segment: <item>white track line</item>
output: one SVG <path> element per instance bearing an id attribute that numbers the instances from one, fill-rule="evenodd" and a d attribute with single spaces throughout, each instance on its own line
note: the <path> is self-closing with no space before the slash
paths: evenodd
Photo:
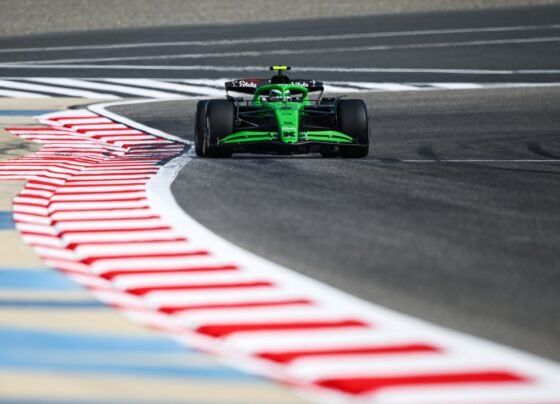
<path id="1" fill-rule="evenodd" d="M 29 92 L 17 91 L 0 89 L 0 96 L 4 97 L 21 98 L 52 98 L 48 96 L 43 94 Z"/>
<path id="2" fill-rule="evenodd" d="M 229 72 L 251 72 L 268 70 L 269 66 L 259 66 L 255 65 L 247 66 L 231 65 L 233 66 L 221 65 L 145 65 L 130 65 L 124 64 L 120 65 L 106 64 L 46 64 L 42 65 L 20 64 L 4 64 L 0 63 L 0 69 L 36 69 L 43 70 L 47 69 L 70 70 L 80 69 L 91 70 L 139 70 L 180 71 L 206 71 Z M 351 73 L 421 73 L 430 74 L 434 73 L 443 74 L 496 75 L 537 75 L 548 74 L 553 75 L 560 74 L 560 69 L 523 69 L 515 70 L 465 69 L 429 69 L 407 68 L 374 68 L 366 67 L 362 68 L 340 67 L 302 66 L 304 67 L 298 67 L 298 71 L 305 72 L 328 72 Z"/>
<path id="3" fill-rule="evenodd" d="M 194 94 L 209 96 L 217 96 L 222 97 L 225 91 L 212 88 L 190 85 L 173 83 L 173 82 L 160 81 L 151 79 L 105 79 L 105 81 L 129 85 L 134 85 L 144 87 L 148 87 Z"/>
<path id="4" fill-rule="evenodd" d="M 117 99 L 121 98 L 110 94 L 93 92 L 55 86 L 42 85 L 30 83 L 15 82 L 4 80 L 0 80 L 0 87 L 12 88 L 16 89 L 25 90 L 45 92 L 49 93 L 75 97 L 93 98 L 102 99 Z"/>
<path id="5" fill-rule="evenodd" d="M 414 49 L 424 49 L 454 47 L 485 46 L 489 46 L 513 44 L 526 44 L 541 43 L 560 42 L 560 37 L 542 37 L 507 39 L 466 41 L 427 43 L 415 43 L 395 45 L 384 45 L 362 46 L 292 49 L 279 49 L 220 52 L 175 54 L 165 55 L 151 55 L 116 57 L 88 58 L 75 58 L 40 60 L 25 62 L 18 62 L 18 64 L 29 65 L 76 63 L 110 62 L 164 60 L 200 59 L 215 58 L 241 58 L 258 57 L 272 55 L 305 55 L 333 53 L 361 52 L 384 51 Z M 4 64 L 9 65 L 9 62 Z"/>
<path id="6" fill-rule="evenodd" d="M 195 41 L 181 41 L 134 43 L 105 44 L 70 46 L 0 49 L 0 53 L 31 52 L 72 51 L 78 50 L 144 48 L 154 47 L 158 48 L 162 47 L 185 46 L 208 46 L 265 43 L 292 42 L 303 42 L 341 40 L 350 40 L 374 38 L 428 35 L 433 35 L 488 32 L 509 32 L 535 30 L 554 30 L 560 28 L 560 24 L 544 25 L 500 26 L 468 28 L 444 29 L 376 32 L 340 34 L 295 36 L 250 38 L 230 39 Z"/>
<path id="7" fill-rule="evenodd" d="M 97 89 L 101 90 L 112 91 L 145 97 L 156 98 L 182 98 L 181 95 L 170 93 L 153 90 L 137 88 L 127 86 L 101 83 L 95 82 L 89 82 L 84 80 L 61 78 L 36 78 L 35 81 L 37 81 L 52 84 L 56 84 L 73 87 Z"/>
<path id="8" fill-rule="evenodd" d="M 398 160 L 399 162 L 410 163 L 555 163 L 560 162 L 560 159 L 443 159 L 439 160 L 435 159 L 406 159 L 402 160 Z"/>
<path id="9" fill-rule="evenodd" d="M 374 92 L 417 91 L 454 90 L 513 88 L 538 87 L 547 87 L 560 86 L 560 82 L 544 83 L 494 83 L 436 82 L 412 83 L 373 82 L 334 81 L 325 84 L 325 90 L 331 93 Z M 98 140 L 115 141 L 116 145 L 126 144 L 130 145 L 135 144 L 135 140 L 145 139 L 146 135 L 139 131 L 129 129 L 119 124 L 106 125 L 104 121 L 97 119 L 69 119 L 52 125 L 65 124 L 59 131 L 49 129 L 37 130 L 33 135 L 41 134 L 41 139 L 46 139 L 45 134 L 58 134 L 65 135 L 71 140 L 75 139 L 75 134 L 64 133 L 78 128 L 69 124 L 81 125 L 79 129 L 88 129 L 88 136 L 96 136 Z M 232 79 L 201 79 L 186 80 L 144 79 L 139 78 L 129 79 L 108 78 L 106 79 L 95 79 L 102 81 L 171 90 L 191 94 L 180 97 L 187 99 L 194 99 L 202 95 L 211 96 L 223 96 L 223 83 Z M 78 90 L 67 89 L 60 92 L 75 96 L 90 97 L 120 98 L 119 96 Z M 14 92 L 7 90 L 5 96 L 16 96 L 21 92 Z M 26 98 L 34 97 L 36 93 L 20 93 Z M 78 79 L 94 85 L 96 82 L 91 79 Z M 164 97 L 159 99 L 173 98 L 164 93 Z M 0 80 L 0 89 L 6 80 Z M 46 80 L 68 80 L 51 78 Z M 125 143 L 123 139 L 124 135 L 128 135 Z M 100 127 L 87 125 L 102 124 Z M 32 139 L 31 135 L 25 135 L 28 139 Z M 42 86 L 38 86 L 37 90 L 42 90 Z M 138 90 L 138 87 L 126 87 L 131 88 Z M 42 80 L 36 78 L 27 80 Z M 41 93 L 36 96 L 44 97 Z M 184 82 L 193 84 L 182 84 Z M 0 90 L 1 95 L 4 90 Z"/>

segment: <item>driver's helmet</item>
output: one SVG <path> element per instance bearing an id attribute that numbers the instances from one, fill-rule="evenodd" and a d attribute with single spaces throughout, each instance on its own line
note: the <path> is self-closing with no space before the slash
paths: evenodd
<path id="1" fill-rule="evenodd" d="M 284 93 L 284 98 L 286 102 L 291 102 L 292 100 L 292 96 L 290 90 L 286 90 Z"/>
<path id="2" fill-rule="evenodd" d="M 270 101 L 282 101 L 282 91 L 281 91 L 277 89 L 272 89 L 271 91 L 270 89 L 269 97 Z"/>

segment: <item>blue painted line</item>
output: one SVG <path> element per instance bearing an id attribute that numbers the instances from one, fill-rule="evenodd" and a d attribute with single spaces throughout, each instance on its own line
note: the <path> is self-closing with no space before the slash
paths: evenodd
<path id="1" fill-rule="evenodd" d="M 212 380 L 220 379 L 261 381 L 261 379 L 243 372 L 220 365 L 195 365 L 157 362 L 162 353 L 171 353 L 181 355 L 188 355 L 187 350 L 175 342 L 162 338 L 99 336 L 93 336 L 85 334 L 48 332 L 43 330 L 36 330 L 17 328 L 0 327 L 0 369 L 11 369 L 70 373 L 134 375 L 146 377 L 185 378 Z M 140 353 L 137 363 L 129 363 L 131 357 L 119 360 L 117 353 Z M 152 354 L 156 361 L 151 364 L 145 353 Z"/>
<path id="2" fill-rule="evenodd" d="M 108 307 L 99 302 L 93 300 L 91 301 L 68 301 L 60 300 L 62 301 L 50 300 L 12 300 L 0 299 L 0 309 L 66 309 L 70 310 L 107 308 Z"/>
<path id="3" fill-rule="evenodd" d="M 12 212 L 10 211 L 0 211 L 0 230 L 11 229 L 15 229 L 15 224 L 13 220 Z"/>
<path id="4" fill-rule="evenodd" d="M 0 116 L 33 116 L 54 112 L 58 111 L 56 110 L 0 110 Z"/>
<path id="5" fill-rule="evenodd" d="M 79 351 L 115 351 L 125 353 L 138 352 L 177 353 L 184 354 L 187 349 L 175 342 L 161 337 L 125 336 L 119 336 L 93 335 L 85 333 L 67 332 L 62 332 L 2 326 L 0 330 L 0 353 L 10 347 L 14 349 L 45 350 L 62 350 L 72 354 Z"/>
<path id="6" fill-rule="evenodd" d="M 168 365 L 152 363 L 144 364 L 115 363 L 110 354 L 106 356 L 107 362 L 103 363 L 82 361 L 79 353 L 74 353 L 71 362 L 66 362 L 63 358 L 45 357 L 39 352 L 22 355 L 10 350 L 0 351 L 0 368 L 40 371 L 91 374 L 114 374 L 131 376 L 132 375 L 148 377 L 182 378 L 201 379 L 222 379 L 231 380 L 256 379 L 255 377 L 230 368 L 219 366 L 202 366 Z M 99 353 L 98 359 L 102 359 L 103 355 Z"/>
<path id="7" fill-rule="evenodd" d="M 7 289 L 41 290 L 60 291 L 74 291 L 83 290 L 80 286 L 61 274 L 51 269 L 25 270 L 14 268 L 4 268 L 0 267 L 0 289 Z"/>
<path id="8" fill-rule="evenodd" d="M 162 404 L 161 400 L 153 401 L 155 400 L 129 400 L 119 399 L 111 400 L 105 399 L 101 400 L 81 399 L 72 398 L 66 399 L 61 398 L 51 399 L 23 398 L 16 398 L 4 399 L 0 398 L 0 404 Z M 164 400 L 165 404 L 217 404 L 218 402 L 214 400 L 210 401 L 194 401 L 189 398 L 176 400 Z M 228 403 L 233 404 L 247 404 L 247 400 L 240 397 L 240 401 L 232 401 L 228 399 Z"/>

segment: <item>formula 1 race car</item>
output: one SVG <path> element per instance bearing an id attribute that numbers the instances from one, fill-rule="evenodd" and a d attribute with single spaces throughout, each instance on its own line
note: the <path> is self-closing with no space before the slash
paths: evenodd
<path id="1" fill-rule="evenodd" d="M 369 128 L 366 104 L 360 99 L 322 98 L 324 88 L 322 83 L 314 80 L 292 80 L 282 72 L 291 69 L 287 66 L 273 66 L 269 69 L 278 72 L 270 79 L 242 79 L 225 82 L 226 99 L 204 100 L 199 101 L 197 106 L 195 128 L 195 150 L 197 155 L 203 157 L 230 157 L 237 152 L 260 153 L 293 154 L 318 152 L 324 157 L 336 157 L 360 158 L 367 156 L 369 148 Z M 230 92 L 253 95 L 250 99 L 231 96 Z M 319 96 L 313 100 L 308 97 L 311 92 L 319 92 Z"/>

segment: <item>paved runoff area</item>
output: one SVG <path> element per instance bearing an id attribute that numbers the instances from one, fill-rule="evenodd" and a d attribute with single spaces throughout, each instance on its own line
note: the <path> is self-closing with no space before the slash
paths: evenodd
<path id="1" fill-rule="evenodd" d="M 460 10 L 472 10 L 513 7 L 520 6 L 558 4 L 558 0 L 471 0 L 467 1 L 447 0 L 388 0 L 382 1 L 360 0 L 281 0 L 206 0 L 202 2 L 197 0 L 54 0 L 47 1 L 26 0 L 2 0 L 2 23 L 0 27 L 0 34 L 13 35 L 126 28 L 185 25 L 236 24 L 256 22 L 301 20 L 311 18 L 415 13 L 420 12 Z"/>

